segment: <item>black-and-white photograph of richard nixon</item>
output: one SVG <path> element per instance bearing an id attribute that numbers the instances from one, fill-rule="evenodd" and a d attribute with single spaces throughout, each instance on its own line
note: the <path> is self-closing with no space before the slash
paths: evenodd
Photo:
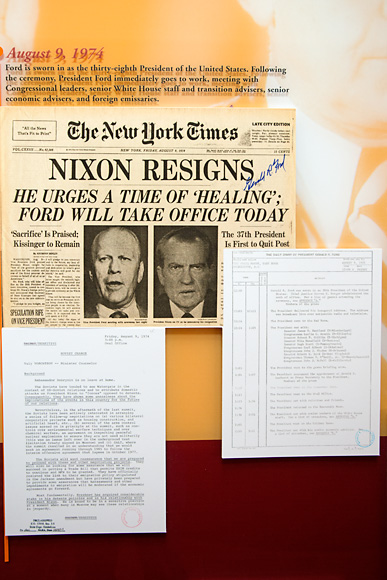
<path id="1" fill-rule="evenodd" d="M 178 227 L 162 226 L 156 226 L 154 230 L 155 255 L 154 288 L 154 318 L 215 318 L 217 314 L 217 250 L 218 228 L 214 226 L 193 227 L 189 226 Z"/>
<path id="2" fill-rule="evenodd" d="M 147 235 L 147 228 L 143 226 L 124 227 L 120 226 L 84 226 L 84 318 L 107 318 L 134 319 L 147 317 L 147 264 L 148 260 Z"/>

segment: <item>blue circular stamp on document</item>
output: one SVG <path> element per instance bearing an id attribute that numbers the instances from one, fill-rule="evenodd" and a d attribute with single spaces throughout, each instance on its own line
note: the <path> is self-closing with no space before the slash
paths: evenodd
<path id="1" fill-rule="evenodd" d="M 355 437 L 357 445 L 363 448 L 365 448 L 369 447 L 374 443 L 375 439 L 375 435 L 372 431 L 365 429 L 359 429 L 357 432 Z"/>

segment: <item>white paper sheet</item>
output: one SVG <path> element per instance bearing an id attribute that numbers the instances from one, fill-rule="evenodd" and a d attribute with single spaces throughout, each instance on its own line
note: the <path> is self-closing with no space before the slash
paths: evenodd
<path id="1" fill-rule="evenodd" d="M 379 451 L 380 398 L 381 268 L 381 250 L 355 250 L 294 250 L 284 251 L 226 250 L 224 277 L 225 303 L 225 321 L 223 341 L 223 421 L 222 454 L 223 458 L 250 457 L 341 455 L 377 455 Z"/>
<path id="2" fill-rule="evenodd" d="M 165 334 L 163 329 L 21 329 L 3 329 L 5 493 L 5 535 L 160 532 L 165 531 Z"/>

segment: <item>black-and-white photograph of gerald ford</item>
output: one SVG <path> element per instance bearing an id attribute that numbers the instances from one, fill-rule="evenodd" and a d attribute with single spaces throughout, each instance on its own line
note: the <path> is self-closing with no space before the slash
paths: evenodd
<path id="1" fill-rule="evenodd" d="M 143 226 L 124 227 L 120 226 L 84 226 L 84 318 L 107 318 L 134 319 L 147 317 L 147 265 L 148 261 L 147 232 L 147 227 Z"/>
<path id="2" fill-rule="evenodd" d="M 156 226 L 154 230 L 155 260 L 154 318 L 215 318 L 217 314 L 217 250 L 218 230 L 217 226 L 206 226 L 198 227 L 184 226 L 179 228 L 167 226 Z"/>

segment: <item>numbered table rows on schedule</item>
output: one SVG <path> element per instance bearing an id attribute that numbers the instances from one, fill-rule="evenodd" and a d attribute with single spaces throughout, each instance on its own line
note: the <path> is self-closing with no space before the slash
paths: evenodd
<path id="1" fill-rule="evenodd" d="M 353 430 L 358 423 L 367 429 L 370 425 L 370 416 L 359 409 L 369 409 L 371 404 L 372 354 L 370 349 L 372 328 L 372 255 L 364 252 L 359 255 L 332 257 L 326 261 L 316 261 L 313 257 L 297 264 L 297 271 L 287 271 L 284 267 L 284 259 L 276 259 L 265 272 L 266 262 L 236 262 L 232 278 L 232 448 L 251 448 L 286 445 L 291 432 L 291 441 L 297 445 L 304 445 L 312 434 L 316 443 L 325 444 L 334 437 L 343 445 L 353 443 Z"/>

